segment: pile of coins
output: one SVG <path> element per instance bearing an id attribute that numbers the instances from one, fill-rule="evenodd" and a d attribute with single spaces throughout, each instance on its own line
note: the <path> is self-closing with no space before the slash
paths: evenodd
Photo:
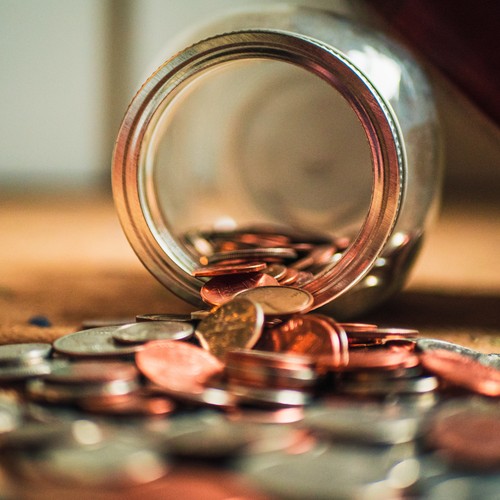
<path id="1" fill-rule="evenodd" d="M 333 260 L 347 243 L 307 240 L 260 231 L 259 236 L 250 232 L 185 235 L 194 249 L 203 255 L 194 275 L 204 280 L 200 295 L 210 308 L 188 314 L 141 314 L 131 323 L 96 326 L 62 336 L 53 343 L 0 346 L 0 447 L 4 481 L 0 483 L 1 498 L 88 498 L 280 498 L 455 499 L 500 498 L 500 355 L 477 352 L 452 343 L 422 337 L 418 331 L 358 323 L 341 323 L 328 316 L 311 312 L 313 296 L 301 287 L 320 267 Z"/>

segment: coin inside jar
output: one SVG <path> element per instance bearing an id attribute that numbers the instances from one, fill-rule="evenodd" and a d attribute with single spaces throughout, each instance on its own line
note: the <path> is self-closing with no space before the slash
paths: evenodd
<path id="1" fill-rule="evenodd" d="M 245 273 L 232 275 L 216 276 L 212 278 L 201 287 L 200 294 L 203 301 L 211 305 L 219 306 L 227 302 L 235 297 L 240 292 L 258 287 L 269 286 L 279 286 L 279 282 L 270 275 L 263 273 Z"/>
<path id="2" fill-rule="evenodd" d="M 193 325 L 187 322 L 173 321 L 148 321 L 146 322 L 141 322 L 124 325 L 118 328 L 112 335 L 115 341 L 125 344 L 144 343 L 149 341 L 158 340 L 183 340 L 187 339 L 193 334 L 194 330 Z"/>

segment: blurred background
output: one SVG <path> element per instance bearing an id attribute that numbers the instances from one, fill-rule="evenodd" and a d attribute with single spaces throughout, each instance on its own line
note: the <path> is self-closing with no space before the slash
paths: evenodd
<path id="1" fill-rule="evenodd" d="M 229 8 L 260 3 L 256 0 L 46 0 L 0 0 L 0 111 L 0 185 L 3 191 L 60 191 L 66 189 L 110 190 L 110 167 L 112 150 L 121 119 L 132 96 L 162 57 L 163 49 L 179 32 Z M 475 198 L 497 196 L 500 185 L 500 135 L 498 125 L 497 65 L 494 58 L 493 30 L 486 29 L 499 17 L 494 2 L 446 2 L 381 0 L 370 2 L 333 0 L 311 1 L 307 5 L 325 5 L 345 15 L 354 14 L 386 26 L 387 30 L 405 39 L 424 61 L 434 81 L 442 123 L 446 163 L 445 196 Z"/>

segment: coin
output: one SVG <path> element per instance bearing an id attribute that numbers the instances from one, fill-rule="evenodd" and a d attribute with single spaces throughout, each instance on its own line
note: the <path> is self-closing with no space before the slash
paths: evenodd
<path id="1" fill-rule="evenodd" d="M 196 269 L 191 274 L 196 277 L 209 277 L 226 275 L 231 274 L 242 274 L 250 272 L 258 272 L 266 270 L 267 265 L 262 262 L 247 262 L 239 264 L 227 265 L 221 264 L 201 267 Z"/>
<path id="2" fill-rule="evenodd" d="M 312 305 L 314 301 L 313 296 L 305 290 L 297 288 L 285 286 L 260 286 L 258 287 L 249 289 L 242 291 L 237 294 L 237 298 L 246 298 L 260 304 L 266 316 L 286 316 L 298 313 L 306 312 Z"/>
<path id="3" fill-rule="evenodd" d="M 153 383 L 172 393 L 183 392 L 199 394 L 203 392 L 204 386 L 209 379 L 223 370 L 223 364 L 214 356 L 207 351 L 181 341 L 161 340 L 147 343 L 142 351 L 136 353 L 136 363 L 140 371 Z"/>
<path id="4" fill-rule="evenodd" d="M 173 321 L 148 321 L 129 324 L 122 326 L 112 333 L 113 339 L 119 343 L 126 344 L 143 343 L 154 340 L 183 340 L 187 339 L 193 334 L 194 330 L 193 325 L 187 322 Z"/>
<path id="5" fill-rule="evenodd" d="M 419 364 L 419 358 L 406 348 L 392 346 L 390 347 L 362 348 L 350 349 L 349 354 L 349 359 L 347 364 L 343 369 L 348 371 L 367 370 L 375 370 L 394 369 L 402 367 L 407 368 L 415 366 Z"/>
<path id="6" fill-rule="evenodd" d="M 487 396 L 497 397 L 500 396 L 500 371 L 493 367 L 484 365 L 476 360 L 458 353 L 442 349 L 434 349 L 423 352 L 419 354 L 420 360 L 425 369 L 436 375 L 450 385 L 459 387 Z"/>
<path id="7" fill-rule="evenodd" d="M 433 376 L 419 376 L 421 377 L 394 379 L 389 382 L 386 380 L 367 380 L 362 382 L 358 381 L 342 381 L 339 385 L 339 389 L 342 393 L 361 396 L 379 396 L 393 394 L 423 394 L 435 391 L 438 387 L 438 379 Z"/>
<path id="8" fill-rule="evenodd" d="M 213 313 L 199 323 L 196 329 L 195 334 L 201 345 L 204 348 L 219 359 L 224 359 L 226 352 L 231 349 L 238 348 L 251 348 L 254 346 L 261 334 L 264 321 L 264 315 L 260 305 L 249 300 L 242 299 L 234 299 L 222 305 Z"/>
<path id="9" fill-rule="evenodd" d="M 115 361 L 80 361 L 72 363 L 68 363 L 55 369 L 43 379 L 52 383 L 65 384 L 95 384 L 117 380 L 135 380 L 139 374 L 137 369 L 133 364 Z"/>
<path id="10" fill-rule="evenodd" d="M 263 273 L 247 273 L 235 275 L 219 276 L 214 277 L 202 286 L 200 293 L 202 300 L 209 304 L 219 306 L 231 300 L 240 292 L 257 287 L 270 286 L 279 286 L 279 282 L 270 275 Z"/>
<path id="11" fill-rule="evenodd" d="M 264 271 L 265 273 L 270 275 L 279 281 L 280 281 L 280 283 L 284 284 L 282 280 L 286 274 L 288 270 L 288 269 L 285 265 L 281 264 L 274 263 L 267 266 L 267 267 Z"/>
<path id="12" fill-rule="evenodd" d="M 312 396 L 309 392 L 287 389 L 263 388 L 246 386 L 239 384 L 231 383 L 228 387 L 230 392 L 234 395 L 238 403 L 246 405 L 270 407 L 275 408 L 283 407 L 304 406 L 312 400 Z"/>
<path id="13" fill-rule="evenodd" d="M 416 347 L 419 351 L 423 351 L 423 352 L 431 350 L 440 349 L 449 351 L 457 353 L 462 355 L 467 356 L 473 359 L 478 359 L 481 355 L 481 353 L 472 349 L 465 347 L 455 343 L 449 342 L 443 340 L 428 338 L 419 338 L 416 342 Z"/>
<path id="14" fill-rule="evenodd" d="M 129 355 L 134 353 L 143 347 L 139 345 L 134 345 L 126 346 L 118 344 L 113 340 L 113 335 L 119 327 L 115 326 L 108 326 L 106 327 L 96 328 L 84 330 L 66 335 L 55 340 L 53 346 L 56 351 L 67 356 L 82 357 L 109 357 Z"/>
<path id="15" fill-rule="evenodd" d="M 339 339 L 332 325 L 317 315 L 307 314 L 309 315 L 295 315 L 282 324 L 272 328 L 266 329 L 256 347 L 258 350 L 307 355 L 317 357 L 321 355 L 326 355 L 330 359 L 334 359 L 338 366 L 340 365 L 341 359 Z"/>
<path id="16" fill-rule="evenodd" d="M 9 344 L 0 346 L 0 367 L 25 365 L 27 364 L 36 363 L 44 359 L 49 357 L 52 349 L 51 345 L 47 343 L 23 343 L 19 344 Z"/>
<path id="17" fill-rule="evenodd" d="M 172 413 L 175 407 L 172 401 L 163 397 L 148 397 L 138 394 L 128 394 L 122 398 L 95 398 L 84 400 L 78 404 L 80 407 L 89 412 L 107 415 L 140 416 L 153 416 L 166 415 Z"/>
<path id="18" fill-rule="evenodd" d="M 297 255 L 296 251 L 291 248 L 283 247 L 274 247 L 270 248 L 254 248 L 242 249 L 224 252 L 217 252 L 200 258 L 200 262 L 202 265 L 206 265 L 233 259 L 260 260 L 266 261 L 269 259 L 273 260 L 275 258 L 287 260 L 288 259 L 295 259 Z"/>

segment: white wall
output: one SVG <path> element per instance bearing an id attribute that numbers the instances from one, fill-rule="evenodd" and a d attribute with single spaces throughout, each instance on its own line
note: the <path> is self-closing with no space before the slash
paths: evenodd
<path id="1" fill-rule="evenodd" d="M 0 189 L 33 187 L 37 189 L 66 186 L 75 187 L 108 184 L 111 152 L 121 118 L 131 97 L 162 52 L 162 48 L 181 30 L 226 9 L 260 2 L 257 0 L 0 0 Z M 440 101 L 444 110 L 448 176 L 466 185 L 483 176 L 490 183 L 499 181 L 500 133 L 445 89 L 440 92 Z M 357 2 L 353 0 L 308 0 L 308 4 L 326 4 L 344 12 Z"/>

